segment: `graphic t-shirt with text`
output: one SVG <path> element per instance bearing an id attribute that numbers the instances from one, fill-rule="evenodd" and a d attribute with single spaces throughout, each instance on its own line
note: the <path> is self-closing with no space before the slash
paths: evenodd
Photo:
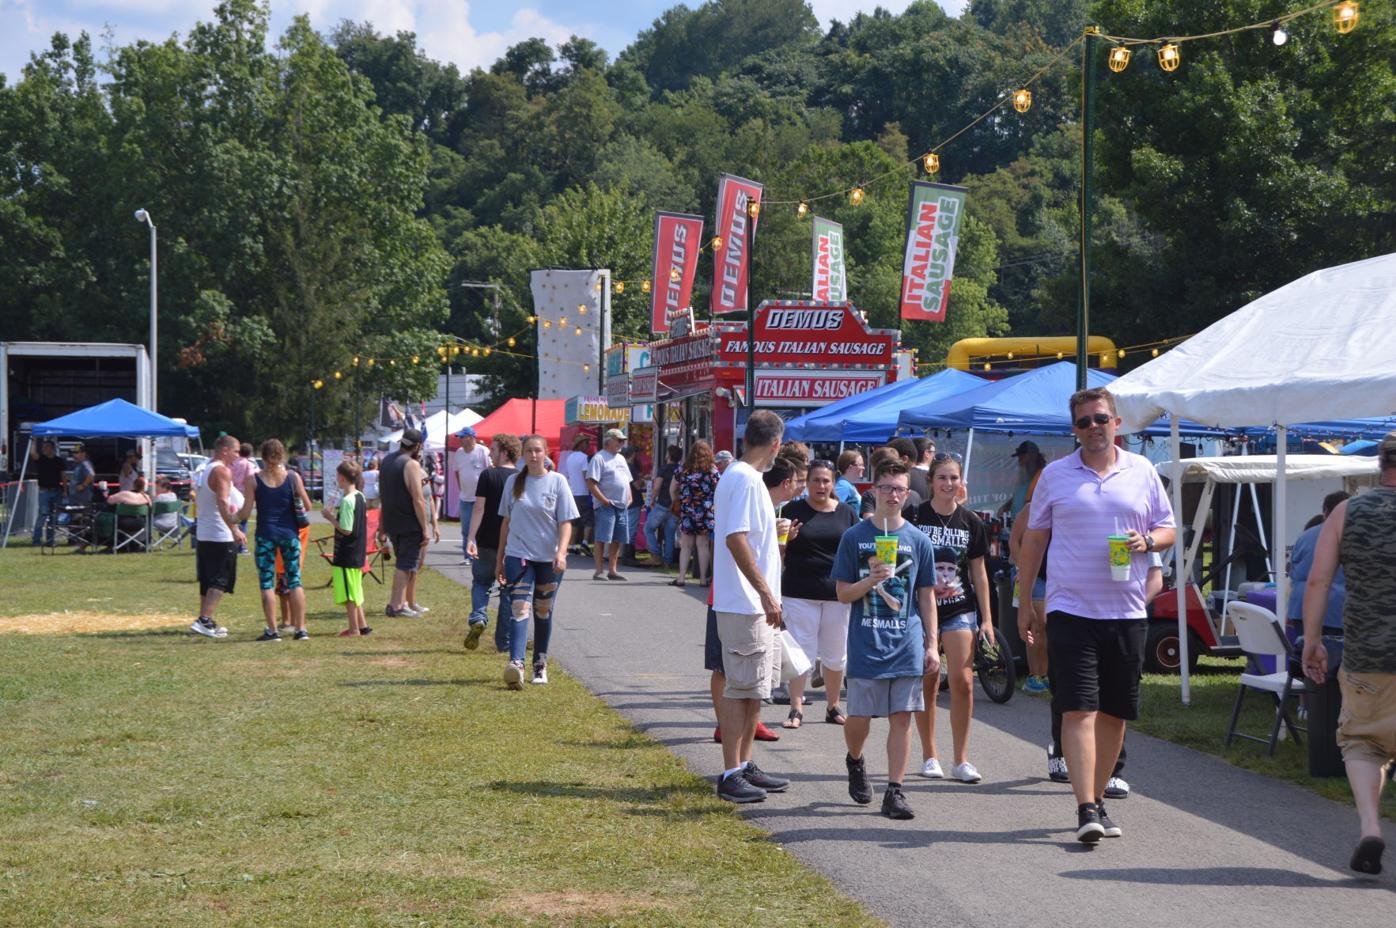
<path id="1" fill-rule="evenodd" d="M 976 611 L 977 604 L 968 565 L 972 559 L 985 556 L 988 551 L 988 534 L 983 522 L 974 512 L 958 504 L 952 516 L 943 516 L 932 509 L 932 503 L 928 501 L 919 506 L 912 521 L 929 539 L 934 549 L 936 598 L 938 619 L 942 623 L 961 614 Z"/>
<path id="2" fill-rule="evenodd" d="M 890 533 L 898 537 L 897 573 L 851 605 L 848 636 L 847 675 L 852 678 L 869 679 L 920 676 L 924 673 L 924 632 L 916 601 L 916 590 L 934 585 L 935 577 L 932 549 L 927 537 L 913 525 L 906 524 Z M 884 531 L 869 520 L 863 520 L 843 534 L 834 563 L 833 579 L 854 584 L 869 575 L 876 555 L 876 537 Z"/>

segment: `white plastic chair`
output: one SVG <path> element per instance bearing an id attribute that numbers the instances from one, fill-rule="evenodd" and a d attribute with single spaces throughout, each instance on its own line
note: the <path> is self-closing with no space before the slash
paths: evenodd
<path id="1" fill-rule="evenodd" d="M 1299 696 L 1304 691 L 1304 682 L 1294 679 L 1291 666 L 1291 647 L 1275 614 L 1269 610 L 1252 604 L 1233 601 L 1227 605 L 1226 614 L 1236 631 L 1240 647 L 1251 659 L 1272 658 L 1281 669 L 1272 673 L 1257 673 L 1245 672 L 1241 674 L 1237 696 L 1224 744 L 1229 747 L 1235 736 L 1268 744 L 1268 755 L 1274 755 L 1282 722 L 1297 745 L 1301 743 L 1300 730 L 1288 714 L 1287 705 L 1289 698 Z M 1270 694 L 1275 703 L 1275 716 L 1268 739 L 1235 731 L 1247 690 L 1256 690 Z"/>

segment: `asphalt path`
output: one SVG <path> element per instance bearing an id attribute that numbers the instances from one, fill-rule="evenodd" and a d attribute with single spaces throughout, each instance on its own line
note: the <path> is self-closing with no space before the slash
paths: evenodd
<path id="1" fill-rule="evenodd" d="M 985 777 L 978 786 L 906 776 L 906 796 L 917 818 L 895 823 L 877 813 L 886 766 L 883 723 L 876 721 L 866 754 L 877 794 L 871 807 L 856 807 L 848 798 L 841 729 L 823 722 L 822 692 L 816 690 L 803 729 L 783 732 L 779 743 L 757 744 L 756 761 L 766 770 L 793 779 L 791 789 L 740 811 L 779 843 L 894 926 L 1158 926 L 1164 928 L 1266 924 L 1396 926 L 1396 828 L 1387 825 L 1387 872 L 1373 882 L 1356 879 L 1345 869 L 1357 832 L 1353 809 L 1186 748 L 1132 733 L 1127 771 L 1133 795 L 1109 806 L 1124 835 L 1090 849 L 1074 841 L 1075 805 L 1069 787 L 1046 779 L 1047 702 L 1018 693 L 1004 706 L 977 695 L 970 756 Z M 590 561 L 575 557 L 558 596 L 550 658 L 683 760 L 692 771 L 711 779 L 722 769 L 703 660 L 704 592 L 674 589 L 655 571 L 625 570 L 629 583 L 592 581 Z M 459 582 L 468 583 L 456 537 L 445 537 L 427 563 Z M 942 759 L 949 754 L 948 703 L 941 694 L 939 726 Z M 787 709 L 767 707 L 762 720 L 777 729 Z"/>

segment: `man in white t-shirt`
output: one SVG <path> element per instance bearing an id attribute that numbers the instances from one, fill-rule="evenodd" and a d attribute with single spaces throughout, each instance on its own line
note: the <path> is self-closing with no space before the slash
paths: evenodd
<path id="1" fill-rule="evenodd" d="M 560 469 L 567 481 L 580 515 L 574 524 L 572 536 L 573 545 L 579 553 L 590 556 L 592 552 L 587 543 L 593 523 L 593 510 L 590 491 L 587 482 L 587 471 L 590 458 L 591 436 L 585 432 L 580 432 L 574 440 L 571 451 L 561 458 Z"/>
<path id="2" fill-rule="evenodd" d="M 456 451 L 453 457 L 453 469 L 457 475 L 459 491 L 459 512 L 460 524 L 464 527 L 469 527 L 471 521 L 479 477 L 491 464 L 488 450 L 476 442 L 476 432 L 473 427 L 467 426 L 458 431 L 455 436 L 461 440 L 461 445 Z M 462 549 L 464 554 L 467 530 L 462 531 Z"/>
<path id="3" fill-rule="evenodd" d="M 620 452 L 626 437 L 625 432 L 617 427 L 605 431 L 602 449 L 590 459 L 587 472 L 587 486 L 592 497 L 594 524 L 594 551 L 595 565 L 594 580 L 623 581 L 627 579 L 617 571 L 621 547 L 629 541 L 629 509 L 632 497 L 630 486 L 633 479 L 628 463 Z M 603 560 L 607 560 L 608 571 L 603 569 Z"/>
<path id="4" fill-rule="evenodd" d="M 774 634 L 781 623 L 780 589 L 781 563 L 773 506 L 762 476 L 774 464 L 785 426 L 779 416 L 765 409 L 751 413 L 745 428 L 743 457 L 725 470 L 716 490 L 713 568 L 713 603 L 721 645 L 725 684 L 720 712 L 724 771 L 718 780 L 717 795 L 736 804 L 762 801 L 768 793 L 785 791 L 790 781 L 765 774 L 750 760 L 761 706 L 778 677 L 780 657 Z"/>

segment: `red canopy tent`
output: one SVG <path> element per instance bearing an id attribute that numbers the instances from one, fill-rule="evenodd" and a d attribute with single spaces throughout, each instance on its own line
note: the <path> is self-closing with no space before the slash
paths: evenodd
<path id="1" fill-rule="evenodd" d="M 538 434 L 545 438 L 554 454 L 558 451 L 562 430 L 565 424 L 565 399 L 538 400 L 514 398 L 509 400 L 482 420 L 474 425 L 478 441 L 487 445 L 495 434 L 508 433 L 517 435 L 521 438 L 530 434 Z M 448 451 L 459 446 L 459 440 L 451 435 L 448 440 Z"/>

